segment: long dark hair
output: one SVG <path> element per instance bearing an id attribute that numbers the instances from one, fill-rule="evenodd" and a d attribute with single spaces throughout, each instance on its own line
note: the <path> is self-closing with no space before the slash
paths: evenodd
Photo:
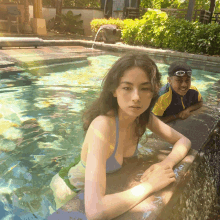
<path id="1" fill-rule="evenodd" d="M 93 102 L 91 106 L 84 111 L 83 116 L 83 127 L 84 131 L 87 131 L 90 124 L 97 116 L 102 115 L 106 115 L 111 110 L 118 111 L 118 106 L 117 99 L 113 95 L 114 91 L 116 90 L 120 83 L 120 79 L 124 74 L 125 71 L 134 67 L 138 67 L 142 69 L 148 76 L 150 80 L 152 88 L 153 96 L 149 108 L 139 116 L 137 123 L 136 134 L 139 139 L 143 135 L 146 130 L 146 126 L 148 123 L 151 110 L 155 103 L 158 97 L 158 92 L 161 86 L 160 79 L 161 79 L 161 75 L 154 61 L 149 58 L 147 54 L 141 53 L 130 53 L 125 55 L 116 61 L 111 68 L 107 74 L 104 78 L 102 84 L 102 89 L 99 97 Z"/>

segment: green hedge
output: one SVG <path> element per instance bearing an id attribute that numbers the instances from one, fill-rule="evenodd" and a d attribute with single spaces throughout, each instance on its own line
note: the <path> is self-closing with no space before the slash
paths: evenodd
<path id="1" fill-rule="evenodd" d="M 190 22 L 183 19 L 177 19 L 173 17 L 168 17 L 166 13 L 159 10 L 155 10 L 149 9 L 141 19 L 137 19 L 133 20 L 129 19 L 122 20 L 118 19 L 95 19 L 91 22 L 91 26 L 93 31 L 97 32 L 100 26 L 104 24 L 116 24 L 118 28 L 122 29 L 122 39 L 124 43 L 135 45 L 151 46 L 159 48 L 170 49 L 185 52 L 201 54 L 220 55 L 220 25 L 216 23 L 206 25 L 199 22 Z"/>
<path id="2" fill-rule="evenodd" d="M 90 22 L 91 30 L 96 33 L 97 33 L 97 32 L 101 26 L 107 24 L 111 24 L 116 25 L 118 29 L 123 29 L 124 25 L 124 24 L 123 20 L 119 19 L 120 18 L 114 19 L 115 18 L 112 18 L 108 19 L 94 19 Z"/>

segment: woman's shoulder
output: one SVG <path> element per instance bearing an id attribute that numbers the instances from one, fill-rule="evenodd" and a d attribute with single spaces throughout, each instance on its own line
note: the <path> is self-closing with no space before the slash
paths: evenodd
<path id="1" fill-rule="evenodd" d="M 109 115 L 100 115 L 98 116 L 91 122 L 90 127 L 96 128 L 96 129 L 100 130 L 107 129 L 111 129 L 114 124 L 114 119 L 113 121 L 114 117 L 113 116 L 108 114 Z"/>

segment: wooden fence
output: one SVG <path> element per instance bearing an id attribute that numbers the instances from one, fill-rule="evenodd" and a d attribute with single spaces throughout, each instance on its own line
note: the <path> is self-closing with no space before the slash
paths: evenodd
<path id="1" fill-rule="evenodd" d="M 171 9 L 163 8 L 159 10 L 166 12 L 168 16 L 173 16 L 177 18 L 185 18 L 187 13 L 187 9 Z M 197 9 L 193 11 L 193 16 L 192 20 L 194 21 L 198 20 L 199 21 L 201 11 L 202 11 L 201 9 Z M 146 8 L 142 8 L 141 12 L 142 16 L 145 12 L 147 12 L 148 9 Z"/>

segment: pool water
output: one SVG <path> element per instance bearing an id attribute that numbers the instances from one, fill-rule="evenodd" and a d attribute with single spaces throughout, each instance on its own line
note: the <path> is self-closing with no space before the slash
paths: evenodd
<path id="1" fill-rule="evenodd" d="M 79 68 L 72 69 L 64 72 L 51 73 L 38 76 L 26 72 L 21 74 L 31 80 L 33 84 L 26 86 L 16 86 L 12 83 L 0 79 L 0 91 L 1 95 L 0 104 L 0 200 L 4 205 L 5 210 L 12 210 L 14 206 L 21 208 L 44 218 L 55 211 L 55 204 L 52 193 L 49 187 L 50 179 L 64 166 L 69 165 L 80 153 L 84 135 L 81 119 L 81 113 L 86 103 L 91 102 L 99 94 L 103 77 L 111 66 L 119 57 L 118 55 L 102 55 L 94 57 L 88 57 L 89 65 Z M 220 79 L 219 74 L 200 70 L 193 69 L 192 85 L 195 85 L 201 93 L 204 100 L 215 105 L 217 104 L 217 91 L 215 87 Z M 167 81 L 167 72 L 168 66 L 164 64 L 158 64 L 158 68 L 162 74 L 162 84 L 164 85 Z"/>

